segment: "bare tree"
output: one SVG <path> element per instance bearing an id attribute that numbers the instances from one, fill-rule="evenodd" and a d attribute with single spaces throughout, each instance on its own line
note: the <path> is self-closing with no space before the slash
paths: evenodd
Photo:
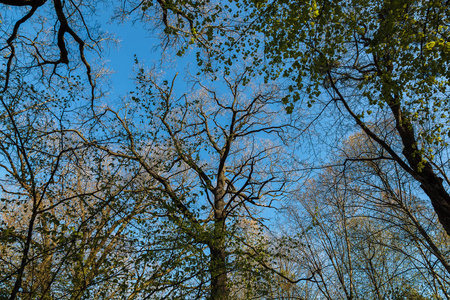
<path id="1" fill-rule="evenodd" d="M 138 90 L 120 112 L 107 108 L 103 116 L 105 129 L 109 132 L 108 143 L 95 142 L 97 148 L 146 172 L 147 176 L 158 183 L 156 190 L 160 193 L 159 205 L 161 218 L 178 234 L 179 243 L 174 245 L 181 252 L 190 259 L 191 268 L 186 266 L 183 271 L 174 265 L 178 275 L 171 278 L 166 285 L 172 289 L 176 286 L 185 297 L 200 297 L 207 291 L 212 299 L 229 299 L 229 277 L 231 273 L 240 271 L 232 266 L 236 260 L 233 256 L 239 252 L 239 231 L 237 226 L 243 217 L 259 222 L 258 212 L 261 208 L 272 207 L 272 203 L 281 196 L 288 181 L 289 167 L 283 161 L 283 138 L 293 127 L 285 120 L 281 120 L 276 102 L 279 92 L 276 86 L 266 88 L 248 83 L 245 71 L 233 77 L 224 75 L 221 89 L 211 87 L 218 82 L 211 81 L 211 86 L 206 85 L 206 79 L 195 83 L 201 88 L 191 94 L 176 95 L 175 78 L 170 82 L 159 83 L 157 78 L 140 70 L 138 77 Z M 203 261 L 207 257 L 207 266 Z"/>
<path id="2" fill-rule="evenodd" d="M 113 291 L 118 292 L 120 286 L 126 286 L 130 281 L 131 274 L 136 262 L 133 258 L 140 249 L 136 241 L 137 234 L 130 234 L 130 224 L 143 217 L 142 212 L 152 213 L 145 207 L 152 203 L 152 195 L 142 188 L 143 177 L 130 177 L 125 166 L 111 160 L 94 148 L 90 148 L 66 128 L 87 130 L 89 124 L 82 122 L 78 110 L 74 108 L 70 92 L 58 98 L 58 93 L 40 93 L 31 85 L 21 81 L 16 83 L 2 97 L 0 164 L 4 177 L 0 183 L 2 194 L 0 212 L 0 271 L 0 294 L 5 299 L 45 299 L 64 298 L 79 299 L 94 291 L 109 294 L 112 286 L 117 286 Z M 147 188 L 150 181 L 145 179 Z M 146 221 L 151 218 L 146 214 Z"/>
<path id="3" fill-rule="evenodd" d="M 396 166 L 395 162 L 379 159 L 383 149 L 361 133 L 350 136 L 332 161 L 336 163 L 334 167 L 330 167 L 305 186 L 294 207 L 289 209 L 289 214 L 299 233 L 297 240 L 300 245 L 296 250 L 299 262 L 308 261 L 309 271 L 320 270 L 317 275 L 316 289 L 328 299 L 342 298 L 349 299 L 384 299 L 391 296 L 393 291 L 400 290 L 412 277 L 415 286 L 424 286 L 418 290 L 423 296 L 448 298 L 448 261 L 445 255 L 448 250 L 448 240 L 445 233 L 437 224 L 432 208 L 421 198 L 413 179 Z"/>

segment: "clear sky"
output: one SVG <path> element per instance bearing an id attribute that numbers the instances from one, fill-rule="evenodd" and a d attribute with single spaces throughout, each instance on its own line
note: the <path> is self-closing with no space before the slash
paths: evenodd
<path id="1" fill-rule="evenodd" d="M 139 62 L 148 67 L 161 63 L 162 51 L 161 47 L 159 46 L 161 42 L 156 35 L 145 28 L 141 22 L 134 22 L 128 21 L 120 24 L 114 21 L 104 25 L 107 31 L 113 34 L 119 42 L 117 45 L 111 45 L 103 55 L 108 67 L 114 73 L 110 76 L 113 88 L 113 94 L 118 96 L 134 89 L 133 79 L 134 75 L 133 70 L 135 66 L 135 56 L 138 58 Z M 166 79 L 170 80 L 177 72 L 184 73 L 188 65 L 195 65 L 196 61 L 193 55 L 187 54 L 180 58 L 174 55 L 166 56 L 165 59 L 170 60 L 163 63 L 162 74 Z M 179 76 L 176 83 L 184 87 L 182 80 L 185 76 Z"/>

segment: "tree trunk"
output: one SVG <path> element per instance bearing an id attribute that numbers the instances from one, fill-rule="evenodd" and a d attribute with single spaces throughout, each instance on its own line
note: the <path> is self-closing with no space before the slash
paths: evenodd
<path id="1" fill-rule="evenodd" d="M 423 178 L 420 182 L 422 190 L 425 192 L 430 199 L 435 211 L 436 211 L 439 221 L 442 225 L 448 235 L 450 236 L 450 196 L 446 190 L 443 185 L 443 180 L 434 174 L 428 162 L 424 169 L 430 169 L 430 173 L 426 171 L 421 174 Z"/>
<path id="2" fill-rule="evenodd" d="M 224 241 L 223 237 L 212 246 L 210 247 L 211 257 L 210 265 L 211 281 L 211 300 L 225 300 L 229 299 L 229 294 L 227 274 L 226 255 Z"/>
<path id="3" fill-rule="evenodd" d="M 415 135 L 414 128 L 409 118 L 403 112 L 400 106 L 400 101 L 395 98 L 390 98 L 388 103 L 396 120 L 396 128 L 402 141 L 403 147 L 403 151 L 402 152 L 412 170 L 411 174 L 421 185 L 422 190 L 425 192 L 430 199 L 434 209 L 437 214 L 439 220 L 447 234 L 450 236 L 450 196 L 443 184 L 443 179 L 437 176 L 431 164 L 424 159 L 422 154 L 418 150 L 418 143 Z"/>
<path id="4" fill-rule="evenodd" d="M 224 173 L 224 167 L 219 167 L 217 184 L 214 195 L 214 201 L 215 211 L 214 215 L 215 219 L 212 239 L 209 244 L 210 254 L 211 259 L 210 262 L 211 288 L 211 300 L 225 300 L 229 299 L 228 277 L 227 272 L 227 257 L 225 241 L 226 231 L 226 222 L 225 203 L 224 199 L 226 192 L 226 179 Z M 220 161 L 225 162 L 223 156 Z"/>
<path id="5" fill-rule="evenodd" d="M 229 293 L 227 275 L 227 258 L 225 242 L 226 229 L 224 209 L 225 205 L 223 198 L 225 193 L 222 184 L 223 180 L 218 183 L 218 192 L 215 196 L 215 209 L 216 207 L 214 226 L 213 237 L 209 244 L 210 256 L 211 294 L 211 300 L 225 300 L 229 299 Z"/>

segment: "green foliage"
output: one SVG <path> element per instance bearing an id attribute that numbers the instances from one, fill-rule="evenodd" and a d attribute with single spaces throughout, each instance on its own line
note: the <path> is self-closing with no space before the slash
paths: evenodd
<path id="1" fill-rule="evenodd" d="M 354 0 L 328 1 L 287 1 L 260 2 L 245 1 L 249 5 L 254 5 L 255 12 L 251 15 L 257 18 L 253 30 L 263 33 L 267 40 L 264 51 L 270 65 L 267 69 L 268 79 L 287 78 L 292 82 L 289 96 L 285 98 L 285 104 L 300 100 L 300 95 L 305 93 L 309 96 L 308 106 L 312 105 L 318 97 L 327 90 L 338 100 L 337 90 L 349 101 L 353 101 L 352 108 L 361 117 L 394 105 L 400 105 L 402 113 L 415 128 L 420 139 L 418 146 L 425 151 L 447 145 L 450 117 L 450 103 L 447 95 L 450 77 L 450 52 L 449 7 L 440 1 L 364 1 Z"/>
<path id="2" fill-rule="evenodd" d="M 132 299 L 186 299 L 221 298 L 252 299 L 304 298 L 353 299 L 353 295 L 390 296 L 394 300 L 428 300 L 417 289 L 407 285 L 395 289 L 406 276 L 428 283 L 427 272 L 432 280 L 448 282 L 444 246 L 434 243 L 441 234 L 431 216 L 421 217 L 435 234 L 427 234 L 401 200 L 389 201 L 393 194 L 404 196 L 403 185 L 391 191 L 386 176 L 400 182 L 431 168 L 429 164 L 450 139 L 450 101 L 448 97 L 450 76 L 449 7 L 440 1 L 287 0 L 175 1 L 123 1 L 144 20 L 159 20 L 167 49 L 173 44 L 177 57 L 195 50 L 200 78 L 192 79 L 199 90 L 178 93 L 174 82 L 146 72 L 137 59 L 136 89 L 120 104 L 103 97 L 105 105 L 97 108 L 95 76 L 83 50 L 94 49 L 102 55 L 102 33 L 96 35 L 85 12 L 95 12 L 95 3 L 54 0 L 54 6 L 33 15 L 46 1 L 31 0 L 13 2 L 32 7 L 30 18 L 24 18 L 2 30 L 18 29 L 18 35 L 4 35 L 2 52 L 7 72 L 0 77 L 5 83 L 0 99 L 0 167 L 5 174 L 0 183 L 0 298 L 7 298 L 15 283 L 20 286 L 13 298 Z M 374 153 L 366 147 L 345 158 L 344 168 L 327 168 L 327 172 L 348 172 L 352 161 L 365 160 L 374 169 L 355 172 L 350 184 L 340 179 L 321 186 L 310 186 L 302 212 L 297 232 L 280 239 L 268 238 L 259 212 L 284 196 L 292 179 L 299 180 L 295 158 L 285 162 L 285 149 L 291 128 L 299 128 L 279 112 L 284 107 L 291 114 L 301 98 L 312 112 L 327 96 L 341 109 L 344 104 L 363 130 L 369 128 L 390 145 Z M 396 159 L 391 151 L 388 162 L 401 161 L 406 156 L 412 170 L 400 179 L 380 173 L 389 146 L 400 153 Z M 80 64 L 84 65 L 92 93 L 90 101 L 83 97 L 86 78 L 76 76 Z M 287 82 L 286 97 L 280 97 L 280 87 L 267 84 L 273 80 Z M 380 115 L 393 122 L 386 126 L 376 118 Z M 375 174 L 380 177 L 367 186 L 363 184 Z M 221 275 L 225 286 L 212 284 Z M 34 30 L 21 26 L 33 21 Z M 395 224 L 395 229 L 386 229 L 384 223 Z M 373 139 L 365 139 L 361 144 L 372 145 Z M 371 208 L 361 216 L 355 212 Z M 402 130 L 410 135 L 399 137 Z M 297 137 L 304 135 L 311 123 Z M 266 87 L 257 86 L 265 80 Z"/>

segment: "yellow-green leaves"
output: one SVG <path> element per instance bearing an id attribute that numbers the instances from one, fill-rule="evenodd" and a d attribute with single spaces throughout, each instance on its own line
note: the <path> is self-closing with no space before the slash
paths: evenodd
<path id="1" fill-rule="evenodd" d="M 426 50 L 427 49 L 428 50 L 432 50 L 434 47 L 436 43 L 436 42 L 433 41 L 428 43 L 425 45 Z"/>
<path id="2" fill-rule="evenodd" d="M 313 0 L 309 9 L 310 13 L 311 14 L 309 14 L 311 18 L 315 18 L 319 16 L 320 13 L 318 8 L 317 5 L 316 1 Z"/>

